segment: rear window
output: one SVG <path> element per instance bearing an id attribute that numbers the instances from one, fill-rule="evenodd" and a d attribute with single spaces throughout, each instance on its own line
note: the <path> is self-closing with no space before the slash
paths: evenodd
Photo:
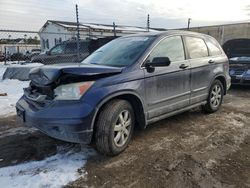
<path id="1" fill-rule="evenodd" d="M 215 43 L 215 41 L 207 40 L 206 42 L 209 50 L 209 54 L 210 56 L 214 56 L 222 54 L 222 53 L 218 45 L 218 44 Z"/>
<path id="2" fill-rule="evenodd" d="M 207 47 L 203 39 L 192 37 L 185 37 L 187 49 L 188 49 L 189 55 L 191 59 L 206 57 L 208 57 L 208 52 Z"/>

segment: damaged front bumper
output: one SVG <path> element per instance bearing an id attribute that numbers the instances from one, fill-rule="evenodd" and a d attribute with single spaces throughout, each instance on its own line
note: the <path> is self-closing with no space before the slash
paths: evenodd
<path id="1" fill-rule="evenodd" d="M 42 132 L 54 138 L 69 142 L 78 143 L 83 143 L 87 144 L 91 142 L 92 136 L 93 135 L 92 122 L 95 111 L 95 109 L 89 105 L 80 101 L 54 101 L 46 107 L 42 107 L 40 108 L 36 106 L 24 96 L 16 103 L 17 114 L 24 122 L 28 126 L 36 127 L 38 129 Z"/>

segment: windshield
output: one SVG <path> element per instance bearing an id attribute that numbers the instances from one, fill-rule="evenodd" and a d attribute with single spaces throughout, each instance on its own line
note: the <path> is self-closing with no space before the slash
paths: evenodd
<path id="1" fill-rule="evenodd" d="M 119 38 L 110 42 L 97 50 L 83 61 L 82 63 L 90 64 L 94 64 L 110 66 L 123 67 L 127 66 L 137 61 L 138 59 L 151 43 L 155 37 L 149 36 L 151 37 L 143 37 L 133 36 L 131 37 Z"/>

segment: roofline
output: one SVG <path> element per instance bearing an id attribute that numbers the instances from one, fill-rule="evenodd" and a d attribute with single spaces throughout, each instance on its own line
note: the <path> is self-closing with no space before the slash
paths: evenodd
<path id="1" fill-rule="evenodd" d="M 190 31 L 182 30 L 168 30 L 168 31 L 152 32 L 139 33 L 127 35 L 122 37 L 124 38 L 134 36 L 153 36 L 160 37 L 176 35 L 191 36 L 198 36 L 203 37 L 207 38 L 205 37 L 210 37 L 210 38 L 212 37 L 206 34 Z"/>
<path id="2" fill-rule="evenodd" d="M 53 22 L 53 23 L 65 28 L 69 28 L 70 27 L 66 27 L 62 25 L 59 25 L 61 24 L 56 22 L 63 22 L 71 24 L 76 24 L 76 22 L 65 21 L 53 20 L 47 20 L 45 24 L 41 27 L 43 28 L 48 22 Z M 82 26 L 88 27 L 88 26 L 84 24 L 91 24 L 95 25 L 106 26 L 113 27 L 113 25 L 112 24 L 108 24 L 94 23 L 84 23 L 80 22 L 78 23 Z M 129 27 L 133 28 L 131 27 L 137 28 L 144 29 L 146 30 L 147 28 L 146 27 L 136 26 L 120 25 L 116 25 L 116 27 Z M 150 28 L 150 29 L 154 30 L 163 31 L 168 29 L 162 28 Z"/>
<path id="3" fill-rule="evenodd" d="M 229 23 L 225 24 L 218 24 L 212 25 L 202 26 L 190 27 L 190 29 L 201 28 L 208 27 L 212 27 L 227 26 L 233 25 L 246 24 L 250 24 L 250 20 L 246 20 L 245 22 Z M 181 30 L 186 29 L 188 28 L 179 28 L 176 30 Z"/>
<path id="4" fill-rule="evenodd" d="M 61 27 L 65 28 L 67 27 L 63 27 L 63 26 L 56 23 L 54 22 L 56 21 L 51 20 L 47 20 L 39 30 L 38 33 L 41 33 L 44 28 L 47 24 L 48 22 L 52 22 L 57 25 Z"/>

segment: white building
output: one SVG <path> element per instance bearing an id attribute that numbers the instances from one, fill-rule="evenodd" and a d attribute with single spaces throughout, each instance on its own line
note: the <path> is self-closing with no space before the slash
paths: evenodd
<path id="1" fill-rule="evenodd" d="M 42 51 L 48 50 L 60 42 L 76 38 L 77 34 L 77 24 L 74 22 L 57 21 L 53 20 L 48 20 L 43 26 L 40 30 L 39 33 L 41 43 L 41 47 Z M 80 23 L 79 27 L 80 33 L 80 37 L 81 39 L 94 38 L 100 38 L 110 36 L 114 36 L 114 26 L 112 25 L 98 24 L 90 24 L 88 23 L 84 24 Z M 115 25 L 116 36 L 122 36 L 130 34 L 138 33 L 147 32 L 146 28 L 139 27 L 123 26 Z M 150 31 L 160 31 L 157 29 L 150 29 Z"/>
<path id="2" fill-rule="evenodd" d="M 40 49 L 40 45 L 32 44 L 27 44 L 17 43 L 15 44 L 0 44 L 0 54 L 2 54 L 6 52 L 6 53 L 11 55 L 15 53 L 19 53 L 26 54 L 27 52 L 31 52 L 32 49 Z"/>

